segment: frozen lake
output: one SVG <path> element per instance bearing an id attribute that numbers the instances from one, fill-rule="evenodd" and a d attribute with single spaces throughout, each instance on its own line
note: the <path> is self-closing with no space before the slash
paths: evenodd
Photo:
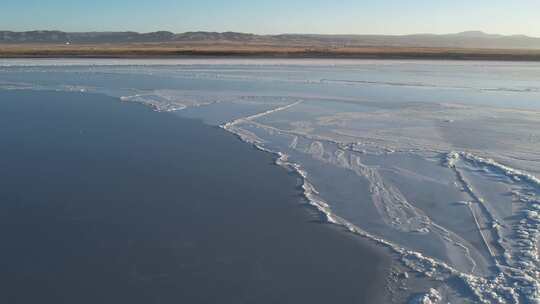
<path id="1" fill-rule="evenodd" d="M 399 265 L 388 280 L 389 297 L 396 303 L 425 298 L 433 302 L 536 303 L 540 301 L 538 237 L 540 222 L 540 64 L 524 62 L 337 60 L 295 60 L 186 59 L 178 60 L 0 60 L 0 90 L 51 90 L 102 93 L 126 102 L 135 102 L 150 106 L 157 111 L 172 111 L 183 117 L 196 118 L 234 133 L 245 142 L 276 155 L 278 165 L 297 174 L 302 181 L 305 196 L 327 220 L 390 251 Z"/>

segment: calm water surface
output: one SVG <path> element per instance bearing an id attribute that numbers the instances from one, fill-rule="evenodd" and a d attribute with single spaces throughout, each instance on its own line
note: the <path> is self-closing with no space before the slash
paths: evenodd
<path id="1" fill-rule="evenodd" d="M 319 223 L 316 215 L 300 204 L 301 198 L 297 178 L 273 164 L 272 156 L 254 149 L 223 130 L 171 114 L 153 112 L 145 106 L 120 104 L 117 99 L 100 95 L 41 91 L 0 91 L 0 241 L 0 303 L 363 303 L 380 301 L 388 264 L 381 252 L 365 245 L 362 241 L 332 226 Z"/>

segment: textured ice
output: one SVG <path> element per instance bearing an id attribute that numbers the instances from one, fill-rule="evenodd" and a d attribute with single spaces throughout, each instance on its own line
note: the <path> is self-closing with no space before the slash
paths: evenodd
<path id="1" fill-rule="evenodd" d="M 440 295 L 436 289 L 430 289 L 427 293 L 415 296 L 410 302 L 410 304 L 434 304 L 439 303 L 442 299 Z"/>
<path id="2" fill-rule="evenodd" d="M 298 175 L 306 200 L 321 213 L 322 218 L 391 251 L 407 273 L 396 277 L 402 281 L 422 280 L 427 288 L 400 289 L 412 303 L 478 302 L 483 303 L 538 303 L 540 299 L 538 235 L 540 231 L 540 130 L 540 65 L 535 63 L 318 60 L 260 60 L 191 59 L 187 60 L 68 60 L 0 60 L 0 89 L 60 90 L 108 94 L 126 102 L 142 103 L 158 111 L 175 111 L 180 115 L 202 119 L 208 123 L 218 125 L 259 149 L 276 155 L 276 163 Z"/>

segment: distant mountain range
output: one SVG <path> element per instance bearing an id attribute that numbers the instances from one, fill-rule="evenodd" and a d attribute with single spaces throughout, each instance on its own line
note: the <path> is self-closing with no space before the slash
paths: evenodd
<path id="1" fill-rule="evenodd" d="M 22 32 L 0 31 L 0 43 L 7 44 L 36 43 L 63 44 L 140 43 L 171 43 L 175 44 L 190 43 L 229 43 L 258 44 L 313 47 L 421 47 L 452 48 L 516 49 L 540 49 L 540 38 L 521 35 L 508 35 L 489 34 L 478 31 L 473 31 L 441 35 L 433 34 L 395 35 L 329 35 L 307 34 L 260 35 L 232 32 L 189 32 L 176 34 L 171 32 L 161 31 L 148 33 L 126 32 L 73 32 L 51 31 L 32 31 Z"/>

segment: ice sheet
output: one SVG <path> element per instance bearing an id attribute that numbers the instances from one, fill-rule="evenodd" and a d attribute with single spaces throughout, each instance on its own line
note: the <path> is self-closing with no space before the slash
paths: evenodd
<path id="1" fill-rule="evenodd" d="M 298 174 L 306 200 L 320 211 L 323 218 L 392 251 L 403 268 L 391 281 L 401 287 L 395 289 L 411 301 L 505 303 L 536 303 L 540 301 L 538 236 L 540 229 L 540 66 L 536 63 L 435 61 L 347 60 L 219 60 L 188 59 L 184 60 L 67 60 L 0 60 L 0 89 L 66 90 L 115 96 L 121 101 L 141 103 L 159 111 L 177 111 L 178 115 L 201 119 L 235 134 L 242 140 L 276 156 L 276 163 Z M 422 294 L 416 294 L 407 282 L 424 282 L 426 287 Z"/>

